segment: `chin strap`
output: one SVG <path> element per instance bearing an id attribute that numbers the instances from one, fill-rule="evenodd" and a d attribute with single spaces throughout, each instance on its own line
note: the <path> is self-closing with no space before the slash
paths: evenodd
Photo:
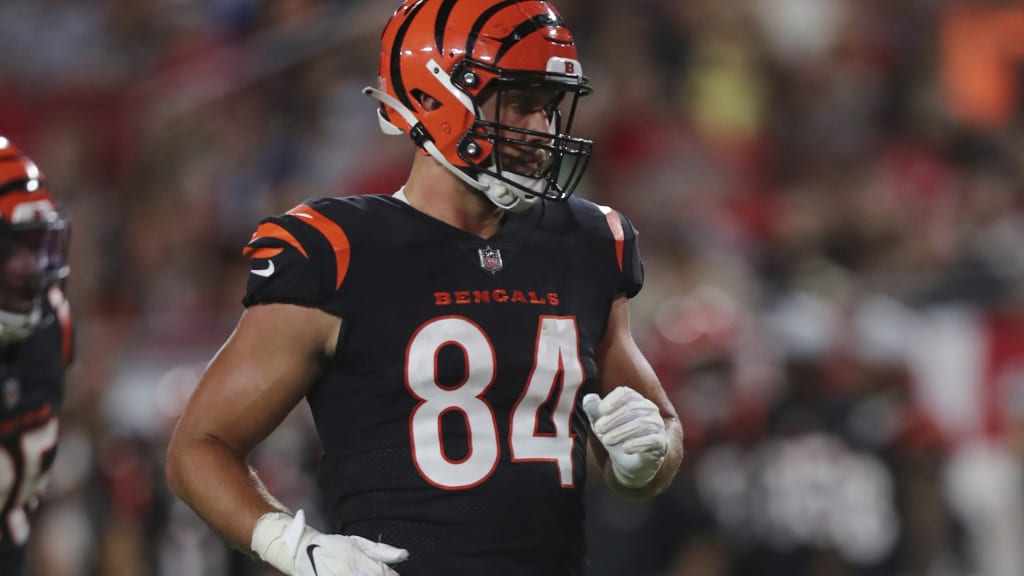
<path id="1" fill-rule="evenodd" d="M 30 335 L 35 328 L 39 325 L 41 318 L 41 309 L 37 306 L 32 312 L 25 314 L 19 314 L 0 310 L 0 345 L 4 345 L 19 341 Z"/>
<path id="2" fill-rule="evenodd" d="M 484 173 L 479 176 L 480 180 L 487 183 L 487 189 L 483 191 L 492 202 L 506 210 L 516 212 L 526 210 L 540 198 L 536 195 L 526 194 L 510 188 L 506 183 L 488 174 Z M 537 180 L 515 174 L 502 174 L 507 178 L 514 180 L 528 188 L 535 187 L 541 183 Z"/>
<path id="3" fill-rule="evenodd" d="M 483 173 L 476 179 L 447 160 L 413 113 L 396 99 L 383 91 L 372 87 L 364 87 L 363 93 L 379 101 L 395 111 L 411 126 L 410 135 L 416 144 L 422 148 L 435 160 L 472 188 L 482 192 L 490 201 L 501 208 L 511 211 L 521 211 L 531 206 L 536 201 L 536 197 L 511 189 L 507 184 L 498 179 Z M 397 135 L 405 133 L 385 118 L 378 109 L 378 120 L 382 131 L 388 135 Z"/>

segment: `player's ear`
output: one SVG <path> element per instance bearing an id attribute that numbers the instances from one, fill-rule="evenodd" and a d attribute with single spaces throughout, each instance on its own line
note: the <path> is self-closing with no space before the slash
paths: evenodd
<path id="1" fill-rule="evenodd" d="M 438 109 L 442 106 L 441 102 L 429 94 L 421 90 L 414 90 L 411 91 L 421 106 L 425 111 L 433 111 Z"/>

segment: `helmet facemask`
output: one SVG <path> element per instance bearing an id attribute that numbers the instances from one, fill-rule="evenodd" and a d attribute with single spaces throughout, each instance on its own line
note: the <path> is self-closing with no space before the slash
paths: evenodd
<path id="1" fill-rule="evenodd" d="M 469 167 L 463 169 L 480 182 L 501 182 L 528 204 L 539 198 L 558 201 L 567 199 L 579 184 L 592 153 L 592 141 L 572 136 L 571 130 L 579 97 L 590 93 L 590 88 L 581 77 L 564 74 L 502 71 L 478 62 L 465 59 L 453 72 L 453 84 L 458 87 L 461 83 L 480 75 L 475 69 L 482 69 L 486 75 L 495 75 L 490 86 L 474 99 L 476 118 L 457 147 L 459 156 Z M 542 112 L 547 123 L 537 121 L 537 115 Z"/>
<path id="2" fill-rule="evenodd" d="M 69 272 L 67 257 L 69 233 L 69 223 L 54 210 L 36 211 L 34 218 L 14 224 L 5 220 L 0 222 L 0 344 L 7 344 L 27 337 L 38 325 L 42 316 L 42 301 L 50 287 L 64 280 Z"/>
<path id="3" fill-rule="evenodd" d="M 587 79 L 583 76 L 573 37 L 553 6 L 542 0 L 480 0 L 472 2 L 452 2 L 445 0 L 406 0 L 384 28 L 377 88 L 367 87 L 363 91 L 379 101 L 378 118 L 385 134 L 407 134 L 419 148 L 467 185 L 480 192 L 496 205 L 507 210 L 521 210 L 540 198 L 558 201 L 568 198 L 579 183 L 590 158 L 592 141 L 570 135 L 578 98 L 591 92 Z M 507 116 L 509 96 L 538 95 L 551 98 L 548 122 L 537 122 L 538 114 L 528 122 L 515 122 Z"/>

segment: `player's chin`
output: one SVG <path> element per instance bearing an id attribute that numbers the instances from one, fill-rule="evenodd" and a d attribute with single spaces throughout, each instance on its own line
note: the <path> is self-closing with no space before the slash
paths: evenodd
<path id="1" fill-rule="evenodd" d="M 531 149 L 522 149 L 512 146 L 503 150 L 500 158 L 502 171 L 512 173 L 531 178 L 542 178 L 550 166 L 549 156 L 546 151 Z"/>
<path id="2" fill-rule="evenodd" d="M 27 314 L 33 311 L 40 301 L 37 295 L 33 294 L 31 296 L 27 295 L 9 295 L 0 299 L 0 309 L 11 313 L 20 314 Z"/>
<path id="3" fill-rule="evenodd" d="M 513 158 L 502 162 L 502 171 L 506 173 L 515 174 L 527 178 L 538 179 L 544 177 L 547 168 L 546 164 L 536 161 L 525 161 Z"/>

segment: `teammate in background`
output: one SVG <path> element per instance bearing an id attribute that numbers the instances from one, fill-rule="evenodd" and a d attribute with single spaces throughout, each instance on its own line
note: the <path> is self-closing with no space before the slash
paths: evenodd
<path id="1" fill-rule="evenodd" d="M 584 574 L 586 570 L 582 503 L 588 439 L 610 485 L 627 496 L 651 497 L 670 483 L 682 459 L 682 427 L 658 380 L 630 334 L 628 300 L 642 287 L 643 273 L 633 225 L 618 212 L 571 196 L 589 160 L 592 142 L 570 135 L 577 99 L 590 92 L 569 30 L 550 3 L 536 0 L 407 0 L 394 14 L 383 31 L 379 86 L 364 91 L 379 101 L 379 119 L 386 134 L 408 134 L 419 148 L 405 186 L 394 194 L 313 200 L 260 223 L 244 252 L 252 261 L 240 324 L 207 369 L 178 424 L 169 447 L 167 473 L 173 490 L 229 541 L 290 575 Z M 334 522 L 327 534 L 306 525 L 302 511 L 291 514 L 267 492 L 246 461 L 247 455 L 304 397 L 308 400 L 322 445 L 321 480 Z"/>
<path id="2" fill-rule="evenodd" d="M 48 473 L 54 458 L 58 436 L 58 414 L 62 402 L 64 373 L 73 358 L 70 308 L 60 286 L 70 270 L 66 264 L 68 225 L 58 212 L 41 173 L 31 159 L 4 137 L 0 137 L 0 307 L 0 574 L 14 576 L 24 574 L 26 569 L 26 546 L 30 530 L 30 517 L 45 489 Z"/>

